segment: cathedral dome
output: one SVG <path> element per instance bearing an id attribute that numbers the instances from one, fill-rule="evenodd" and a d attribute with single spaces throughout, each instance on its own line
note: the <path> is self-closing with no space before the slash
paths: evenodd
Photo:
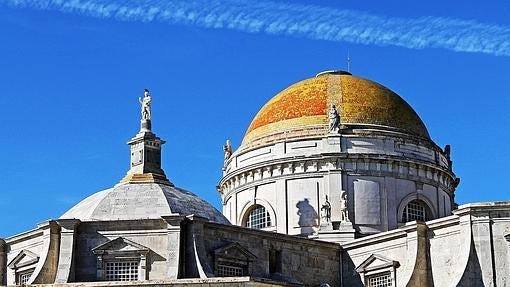
<path id="1" fill-rule="evenodd" d="M 331 105 L 335 105 L 340 116 L 340 122 L 343 127 L 364 128 L 389 130 L 423 138 L 430 139 L 427 129 L 417 114 L 406 101 L 389 89 L 375 82 L 354 76 L 347 72 L 339 71 L 328 71 L 319 74 L 315 77 L 304 80 L 292 85 L 279 93 L 267 102 L 255 116 L 247 130 L 242 144 L 244 148 L 281 140 L 328 134 L 328 112 Z"/>
<path id="2" fill-rule="evenodd" d="M 229 224 L 228 220 L 210 204 L 188 191 L 175 187 L 167 178 L 161 166 L 161 149 L 165 141 L 158 137 L 152 132 L 151 109 L 152 98 L 148 89 L 145 89 L 144 97 L 139 99 L 141 106 L 140 130 L 128 143 L 130 147 L 130 168 L 126 175 L 120 182 L 112 188 L 95 193 L 82 201 L 62 215 L 59 219 L 78 219 L 82 221 L 100 221 L 123 220 L 156 219 L 166 216 L 181 216 L 196 215 L 218 223 Z"/>
<path id="3" fill-rule="evenodd" d="M 203 217 L 213 222 L 229 224 L 228 220 L 218 211 L 214 207 L 191 192 L 169 185 L 154 183 L 126 183 L 96 193 L 83 200 L 60 217 L 62 219 L 79 219 L 83 221 L 135 220 L 142 219 L 158 219 L 162 216 L 177 215 L 186 216 L 191 214 Z"/>

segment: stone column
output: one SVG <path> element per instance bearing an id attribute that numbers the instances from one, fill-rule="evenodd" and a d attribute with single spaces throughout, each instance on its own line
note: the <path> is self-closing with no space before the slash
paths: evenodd
<path id="1" fill-rule="evenodd" d="M 183 221 L 183 217 L 179 216 L 164 216 L 162 217 L 167 224 L 167 231 L 168 241 L 167 250 L 168 254 L 167 265 L 167 279 L 176 279 L 181 278 L 183 274 L 182 270 L 183 268 L 182 264 L 184 260 L 182 256 L 184 246 L 182 246 L 181 241 L 181 222 Z"/>
<path id="2" fill-rule="evenodd" d="M 6 267 L 7 262 L 6 253 L 6 242 L 2 239 L 0 237 L 0 285 L 6 285 L 6 281 L 7 273 L 6 275 L 7 269 L 7 265 Z"/>
<path id="3" fill-rule="evenodd" d="M 496 286 L 497 284 L 495 260 L 493 235 L 492 227 L 493 221 L 490 211 L 475 207 L 472 207 L 470 211 L 472 222 L 471 226 L 473 235 L 474 253 L 475 251 L 478 258 L 478 262 L 483 283 L 484 286 Z"/>

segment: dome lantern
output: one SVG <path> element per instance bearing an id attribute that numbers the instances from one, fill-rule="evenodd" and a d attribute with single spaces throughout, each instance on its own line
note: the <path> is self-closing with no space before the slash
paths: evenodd
<path id="1" fill-rule="evenodd" d="M 135 182 L 139 182 L 143 183 L 154 182 L 165 184 L 172 186 L 173 185 L 167 178 L 161 167 L 161 149 L 165 141 L 156 136 L 151 130 L 151 118 L 152 114 L 151 109 L 151 105 L 152 99 L 148 89 L 145 88 L 144 97 L 139 99 L 141 106 L 141 121 L 140 130 L 128 143 L 130 146 L 130 168 L 126 176 L 122 179 L 120 183 Z"/>

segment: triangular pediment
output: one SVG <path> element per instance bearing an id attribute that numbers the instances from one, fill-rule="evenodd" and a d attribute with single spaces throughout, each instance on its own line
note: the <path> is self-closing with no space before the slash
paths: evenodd
<path id="1" fill-rule="evenodd" d="M 39 256 L 38 256 L 34 253 L 28 250 L 22 250 L 11 260 L 7 266 L 12 269 L 16 269 L 25 266 L 36 263 L 39 261 Z"/>
<path id="2" fill-rule="evenodd" d="M 248 250 L 237 243 L 230 243 L 213 251 L 216 257 L 219 257 L 227 259 L 231 259 L 247 261 L 252 261 L 256 259 L 257 257 L 252 253 Z"/>
<path id="3" fill-rule="evenodd" d="M 384 268 L 393 267 L 397 268 L 400 266 L 398 261 L 396 261 L 392 260 L 380 255 L 376 254 L 371 254 L 368 258 L 364 260 L 361 264 L 356 267 L 356 272 L 360 273 L 372 270 L 382 269 Z"/>
<path id="4" fill-rule="evenodd" d="M 93 254 L 115 253 L 118 252 L 132 252 L 147 253 L 149 252 L 149 248 L 122 237 L 117 238 L 102 244 L 92 249 Z"/>

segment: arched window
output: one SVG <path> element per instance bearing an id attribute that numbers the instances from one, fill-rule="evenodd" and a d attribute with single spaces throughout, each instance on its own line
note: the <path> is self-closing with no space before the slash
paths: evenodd
<path id="1" fill-rule="evenodd" d="M 410 202 L 404 207 L 404 209 L 402 215 L 402 222 L 406 222 L 415 221 L 413 220 L 425 221 L 429 219 L 430 215 L 428 211 L 428 207 L 423 201 L 419 200 L 414 200 Z"/>
<path id="2" fill-rule="evenodd" d="M 271 226 L 271 220 L 270 215 L 266 208 L 260 205 L 255 205 L 249 212 L 249 213 L 245 221 L 245 226 L 251 228 L 256 229 L 260 229 Z"/>

